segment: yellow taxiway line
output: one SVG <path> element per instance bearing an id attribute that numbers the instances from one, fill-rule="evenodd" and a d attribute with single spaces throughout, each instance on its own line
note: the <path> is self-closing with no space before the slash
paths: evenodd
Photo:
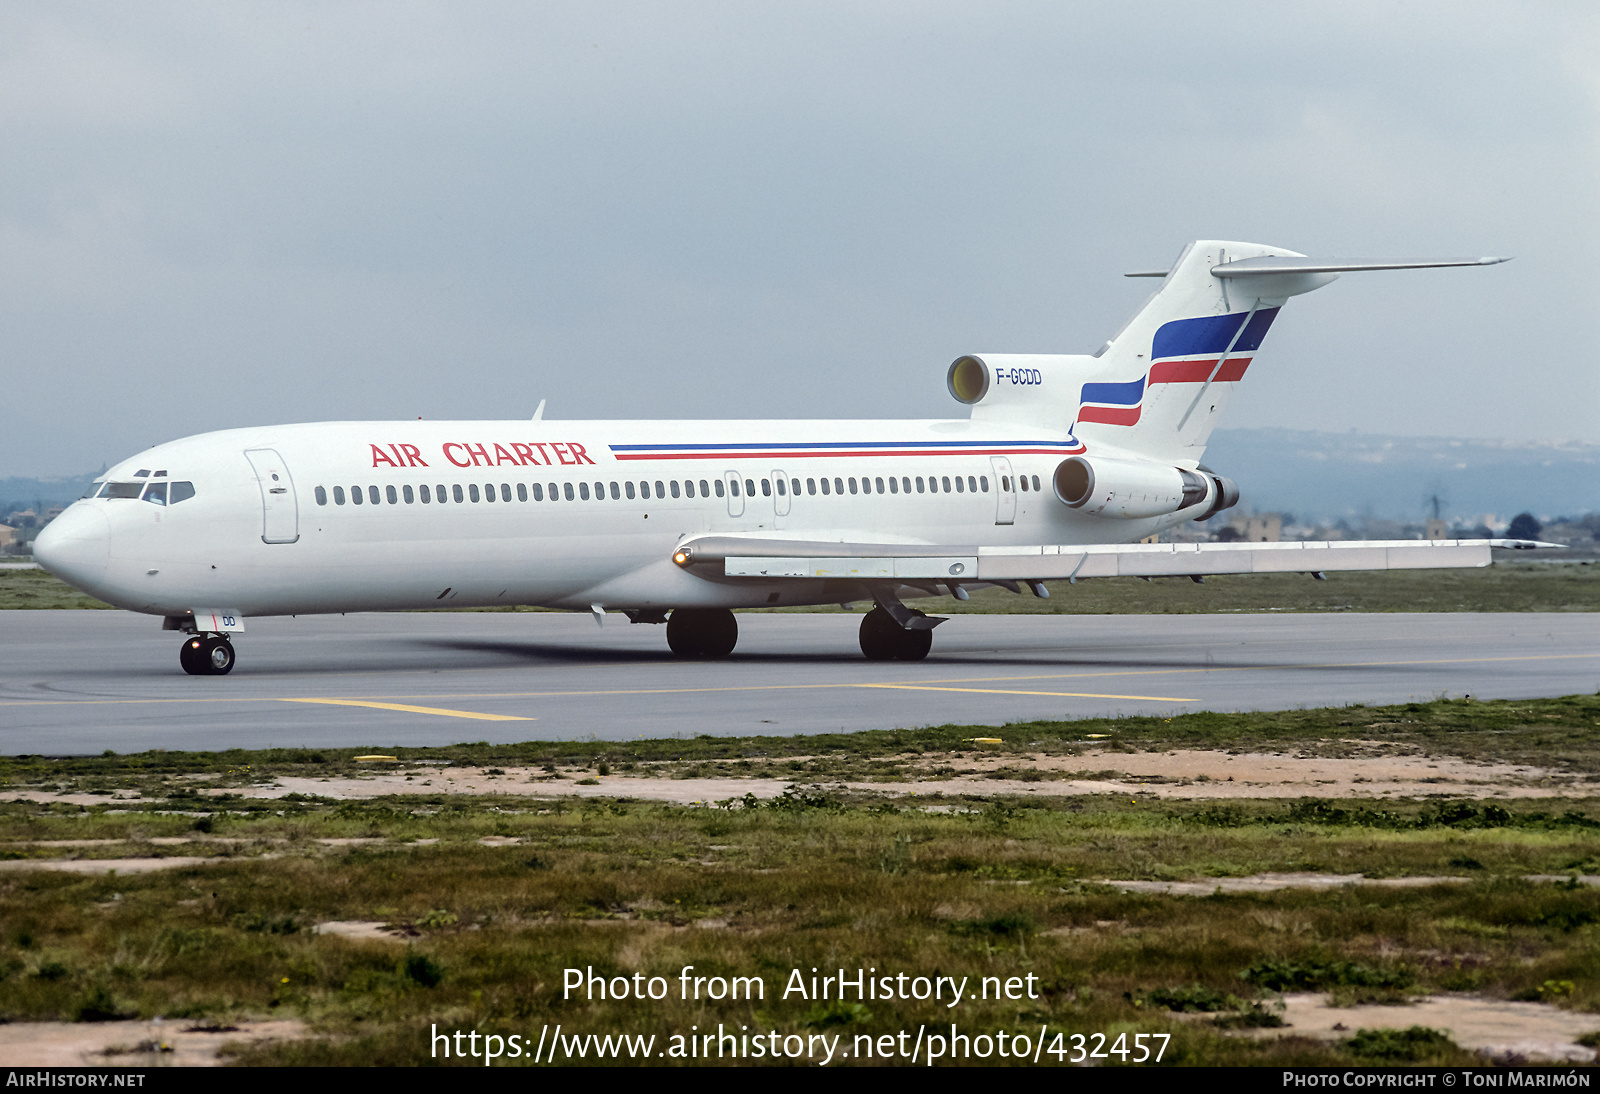
<path id="1" fill-rule="evenodd" d="M 856 685 L 862 687 L 909 690 L 1039 696 L 1096 698 L 1169 702 L 1195 702 L 1195 699 L 1152 696 L 1122 695 L 1021 690 L 1011 689 L 950 687 L 934 685 L 880 683 Z"/>
<path id="2" fill-rule="evenodd" d="M 493 721 L 538 720 L 532 717 L 473 712 L 431 707 L 371 701 L 330 698 L 277 698 L 272 701 L 360 707 L 451 717 Z"/>

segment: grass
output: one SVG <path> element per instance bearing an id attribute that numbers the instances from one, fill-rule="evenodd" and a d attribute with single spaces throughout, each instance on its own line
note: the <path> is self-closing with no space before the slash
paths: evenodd
<path id="1" fill-rule="evenodd" d="M 975 590 L 965 603 L 944 597 L 918 603 L 937 605 L 937 614 L 1138 614 L 1283 611 L 1302 612 L 1517 612 L 1600 611 L 1600 564 L 1499 561 L 1483 569 L 1329 573 L 1322 583 L 1301 575 L 1224 575 L 1207 578 L 1203 585 L 1181 578 L 1146 581 L 1132 577 L 1049 583 L 1052 594 L 1047 600 L 994 588 Z M 0 571 L 0 610 L 39 608 L 105 608 L 109 606 L 80 593 L 42 570 Z M 753 609 L 760 611 L 841 611 L 837 606 L 792 609 Z"/>
<path id="2" fill-rule="evenodd" d="M 1465 1064 L 1479 1061 L 1432 1029 L 1357 1030 L 1345 1042 L 1245 1038 L 1229 1031 L 1274 1026 L 1278 992 L 1308 990 L 1399 1007 L 1427 993 L 1458 990 L 1600 1013 L 1600 891 L 1574 882 L 1530 882 L 1523 875 L 1600 872 L 1600 800 L 1196 802 L 1107 796 L 1044 799 L 978 795 L 892 799 L 830 785 L 845 774 L 895 780 L 913 762 L 957 771 L 973 757 L 969 727 L 815 738 L 563 743 L 400 750 L 400 763 L 549 766 L 570 778 L 591 770 L 792 772 L 792 788 L 777 799 L 688 806 L 624 800 L 427 795 L 337 801 L 305 795 L 265 800 L 238 796 L 243 786 L 282 775 L 355 774 L 354 749 L 7 759 L 0 776 L 11 789 L 142 790 L 147 800 L 86 806 L 13 800 L 0 805 L 0 857 L 200 855 L 210 863 L 126 876 L 0 871 L 0 1019 L 84 1021 L 139 1015 L 215 1024 L 263 1014 L 305 1018 L 310 1039 L 238 1050 L 236 1063 L 428 1065 L 431 1027 L 537 1039 L 540 1030 L 666 1036 L 725 1027 L 852 1039 L 930 1028 L 1038 1033 L 1070 1053 L 1073 1034 L 1169 1034 L 1163 1063 L 1248 1065 Z M 1033 724 L 992 731 L 1018 766 L 1039 752 L 1081 750 L 1086 734 L 1108 729 L 1117 748 L 1270 746 L 1294 752 L 1386 747 L 1497 758 L 1535 755 L 1592 771 L 1600 698 L 1505 702 L 1445 701 L 1378 708 Z M 1456 878 L 1449 884 L 1179 897 L 1118 891 L 1105 880 L 1218 877 L 1287 870 Z M 952 1008 L 935 1001 L 782 996 L 814 969 L 964 978 L 995 991 Z M 562 998 L 568 968 L 604 975 L 662 977 L 664 1000 Z M 761 999 L 679 998 L 682 968 L 704 977 L 759 977 Z M 335 920 L 381 921 L 404 933 L 398 940 L 354 940 L 312 930 Z M 64 849 L 50 840 L 114 840 Z"/>

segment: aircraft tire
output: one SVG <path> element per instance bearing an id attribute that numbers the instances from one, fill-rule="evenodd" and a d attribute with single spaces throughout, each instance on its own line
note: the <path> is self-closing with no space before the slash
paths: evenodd
<path id="1" fill-rule="evenodd" d="M 675 609 L 669 617 L 667 627 L 668 646 L 679 657 L 724 658 L 730 655 L 737 644 L 738 630 L 736 618 L 729 609 Z"/>
<path id="2" fill-rule="evenodd" d="M 859 632 L 859 642 L 863 655 L 869 660 L 879 661 L 895 659 L 900 642 L 899 636 L 904 633 L 890 615 L 880 607 L 875 607 L 862 617 Z"/>
<path id="3" fill-rule="evenodd" d="M 909 661 L 920 661 L 927 657 L 931 649 L 933 630 L 899 630 L 899 642 L 894 656 L 896 660 Z M 924 612 L 916 611 L 917 616 L 925 616 Z"/>
<path id="4" fill-rule="evenodd" d="M 204 649 L 205 640 L 197 635 L 185 639 L 180 649 L 180 665 L 185 673 L 192 675 L 209 675 Z"/>
<path id="5" fill-rule="evenodd" d="M 219 635 L 205 639 L 202 644 L 202 652 L 205 662 L 205 673 L 213 675 L 225 675 L 231 672 L 236 660 L 234 650 L 228 638 Z"/>

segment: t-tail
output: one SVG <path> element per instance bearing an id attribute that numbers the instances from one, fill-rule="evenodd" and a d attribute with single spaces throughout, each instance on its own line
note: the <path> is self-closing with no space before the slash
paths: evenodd
<path id="1" fill-rule="evenodd" d="M 1159 288 L 1132 319 L 1094 355 L 981 354 L 962 357 L 950 366 L 947 385 L 958 400 L 971 404 L 973 417 L 1015 421 L 1069 431 L 1092 451 L 1107 448 L 1181 468 L 1195 469 L 1235 387 L 1244 380 L 1285 301 L 1333 282 L 1340 272 L 1496 264 L 1504 258 L 1370 260 L 1318 259 L 1260 244 L 1208 240 L 1191 243 L 1168 270 L 1132 272 L 1126 276 L 1162 278 Z"/>

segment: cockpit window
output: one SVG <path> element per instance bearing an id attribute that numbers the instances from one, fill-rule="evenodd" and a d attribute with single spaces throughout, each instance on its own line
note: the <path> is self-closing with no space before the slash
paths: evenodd
<path id="1" fill-rule="evenodd" d="M 145 489 L 141 499 L 150 503 L 163 506 L 167 504 L 168 482 L 161 482 L 151 482 Z"/>
<path id="2" fill-rule="evenodd" d="M 103 481 L 90 484 L 82 498 L 86 499 L 97 497 L 105 489 L 107 484 Z"/>
<path id="3" fill-rule="evenodd" d="M 102 496 L 111 499 L 137 499 L 145 485 L 143 482 L 112 482 L 107 484 L 107 488 Z"/>
<path id="4" fill-rule="evenodd" d="M 193 483 L 189 481 L 175 481 L 170 484 L 169 503 L 174 505 L 194 497 L 196 492 Z"/>

